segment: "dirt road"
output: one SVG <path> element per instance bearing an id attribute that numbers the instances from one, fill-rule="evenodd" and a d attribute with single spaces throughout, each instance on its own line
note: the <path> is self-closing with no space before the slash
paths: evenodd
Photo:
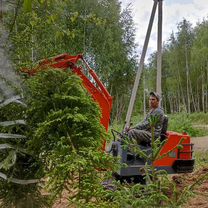
<path id="1" fill-rule="evenodd" d="M 204 151 L 208 150 L 208 136 L 203 136 L 205 137 L 195 137 L 191 138 L 191 140 L 194 145 L 194 150 L 197 151 Z"/>

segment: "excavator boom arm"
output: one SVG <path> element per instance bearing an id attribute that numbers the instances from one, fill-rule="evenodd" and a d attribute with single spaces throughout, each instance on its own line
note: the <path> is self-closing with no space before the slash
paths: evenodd
<path id="1" fill-rule="evenodd" d="M 30 75 L 28 76 L 33 76 L 38 72 L 52 68 L 61 70 L 65 71 L 70 68 L 72 72 L 79 76 L 82 80 L 82 82 L 87 91 L 90 93 L 93 98 L 98 104 L 101 110 L 102 115 L 101 119 L 101 123 L 105 128 L 107 132 L 108 130 L 110 119 L 110 115 L 112 108 L 112 98 L 108 91 L 99 78 L 93 69 L 90 68 L 90 67 L 81 54 L 80 54 L 76 56 L 72 56 L 68 54 L 61 54 L 61 55 L 40 61 L 36 68 L 30 69 L 22 69 L 22 71 Z M 80 66 L 76 65 L 80 60 L 85 66 L 90 75 L 90 79 L 84 72 L 84 69 Z M 105 140 L 103 144 L 103 149 L 105 149 Z"/>

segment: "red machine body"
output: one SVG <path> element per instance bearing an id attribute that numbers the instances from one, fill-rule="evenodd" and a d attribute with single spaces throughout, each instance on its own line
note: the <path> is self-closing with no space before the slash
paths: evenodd
<path id="1" fill-rule="evenodd" d="M 178 172 L 192 172 L 193 170 L 194 160 L 192 159 L 193 153 L 193 144 L 191 143 L 190 136 L 185 133 L 181 134 L 174 132 L 169 131 L 168 133 L 167 131 L 167 141 L 164 145 L 160 152 L 160 155 L 166 155 L 164 158 L 154 161 L 153 165 L 159 169 L 163 169 L 170 170 L 170 166 L 173 170 L 171 172 L 173 171 Z M 177 148 L 180 144 L 182 148 Z"/>
<path id="2" fill-rule="evenodd" d="M 193 145 L 190 140 L 190 136 L 186 134 L 181 134 L 174 132 L 169 131 L 167 134 L 167 138 L 160 152 L 161 157 L 153 162 L 153 166 L 158 170 L 163 170 L 168 171 L 166 172 L 170 174 L 179 173 L 183 173 L 192 172 L 194 168 L 194 160 L 192 156 L 193 151 L 192 150 Z M 135 181 L 143 182 L 139 180 L 143 179 L 143 169 L 147 161 L 143 158 L 142 158 L 136 153 L 131 152 L 125 149 L 124 150 L 120 141 L 115 141 L 112 145 L 113 148 L 112 153 L 115 156 L 119 156 L 121 159 L 121 163 L 126 163 L 126 166 L 119 169 L 116 174 L 116 178 L 120 180 L 132 178 Z M 148 154 L 152 154 L 152 150 L 151 146 L 146 146 L 140 145 L 140 149 L 144 150 Z"/>
<path id="3" fill-rule="evenodd" d="M 91 95 L 96 102 L 98 103 L 101 110 L 102 115 L 101 119 L 101 123 L 105 128 L 107 132 L 108 130 L 110 119 L 110 115 L 112 107 L 112 98 L 111 96 L 103 84 L 98 77 L 94 70 L 90 68 L 90 67 L 81 54 L 80 55 L 72 56 L 68 54 L 61 54 L 61 55 L 40 61 L 36 68 L 30 69 L 22 69 L 22 71 L 30 75 L 28 76 L 33 76 L 40 71 L 46 70 L 52 68 L 59 70 L 66 71 L 69 69 L 80 77 L 84 86 Z M 81 65 L 79 67 L 77 62 L 81 62 L 85 66 L 85 70 Z M 104 140 L 102 149 L 104 150 L 106 145 L 106 143 Z M 87 76 L 86 73 L 90 73 Z"/>

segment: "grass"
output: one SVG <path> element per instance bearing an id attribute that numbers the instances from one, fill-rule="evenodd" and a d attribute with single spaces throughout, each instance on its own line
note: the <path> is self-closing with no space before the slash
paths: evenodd
<path id="1" fill-rule="evenodd" d="M 168 115 L 169 119 L 169 125 L 168 130 L 175 131 L 180 133 L 185 132 L 189 134 L 190 136 L 194 137 L 199 136 L 203 136 L 208 135 L 208 130 L 204 128 L 200 128 L 195 126 L 196 125 L 202 126 L 206 125 L 207 122 L 208 124 L 208 114 L 204 113 L 195 113 L 191 114 L 181 113 L 180 114 L 176 114 Z"/>
<path id="2" fill-rule="evenodd" d="M 193 114 L 189 114 L 191 115 L 189 116 L 193 124 L 206 125 L 208 125 L 208 113 L 191 113 Z"/>
<path id="3" fill-rule="evenodd" d="M 195 170 L 200 169 L 203 167 L 208 167 L 208 151 L 199 151 L 201 152 L 196 151 L 194 154 L 195 162 Z"/>

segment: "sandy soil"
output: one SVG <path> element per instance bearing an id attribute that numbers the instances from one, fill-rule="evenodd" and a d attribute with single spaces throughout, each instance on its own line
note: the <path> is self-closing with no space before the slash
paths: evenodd
<path id="1" fill-rule="evenodd" d="M 189 200 L 183 207 L 184 208 L 208 208 L 208 176 L 207 179 L 203 180 L 203 181 L 195 190 L 196 195 Z M 187 186 L 193 184 L 198 178 L 208 174 L 208 168 L 203 168 L 193 173 L 185 175 L 184 179 L 183 176 L 178 176 L 182 178 L 183 178 L 183 183 L 182 181 L 183 186 Z M 208 151 L 208 136 L 204 136 L 206 137 L 196 137 L 191 139 L 192 143 L 194 143 L 194 151 L 197 152 Z"/>
<path id="2" fill-rule="evenodd" d="M 186 208 L 207 208 L 208 206 L 208 177 L 207 179 L 208 168 L 204 167 L 192 173 L 180 174 L 174 175 L 172 178 L 175 182 L 180 193 L 182 194 L 184 189 L 190 186 L 190 185 L 193 186 L 191 190 L 192 191 L 196 194 L 188 198 L 188 200 L 184 205 L 179 207 Z M 187 200 L 186 198 L 183 198 L 183 200 Z M 206 180 L 205 178 L 206 175 Z"/>

